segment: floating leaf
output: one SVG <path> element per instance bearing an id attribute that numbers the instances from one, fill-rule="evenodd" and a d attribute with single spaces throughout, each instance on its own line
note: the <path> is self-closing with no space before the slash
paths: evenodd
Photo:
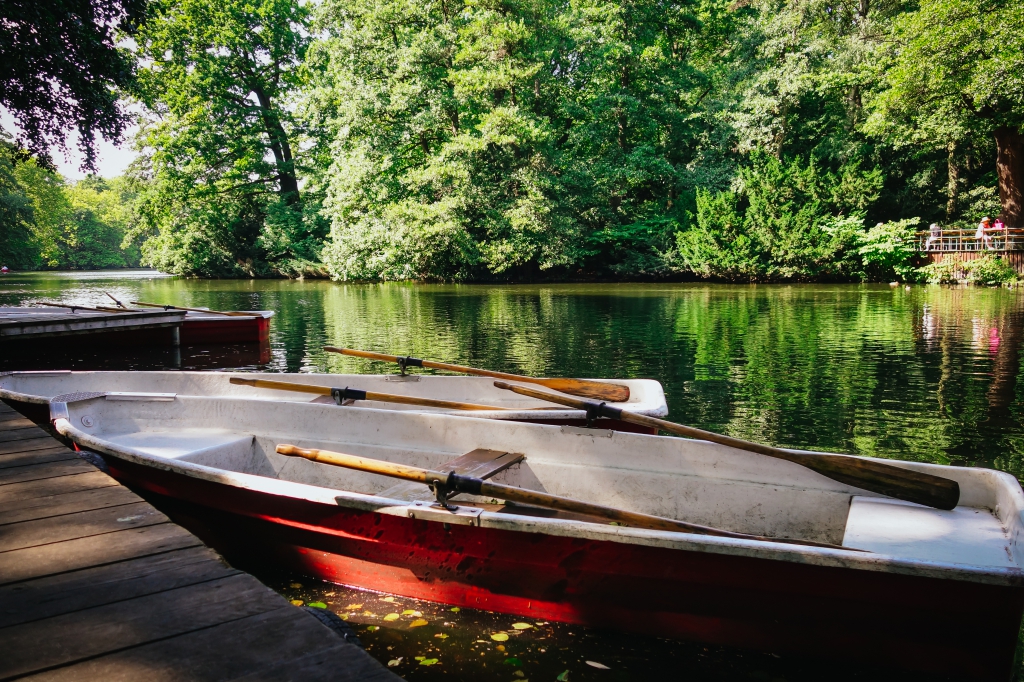
<path id="1" fill-rule="evenodd" d="M 508 634 L 502 632 L 490 634 L 490 638 L 495 641 L 503 642 L 508 640 L 509 638 Z"/>
<path id="2" fill-rule="evenodd" d="M 394 602 L 395 600 L 395 598 L 391 596 L 383 598 L 383 601 L 388 602 Z"/>
<path id="3" fill-rule="evenodd" d="M 318 602 L 310 602 L 307 606 L 320 609 L 324 609 L 328 608 L 326 603 L 317 601 Z"/>
<path id="4" fill-rule="evenodd" d="M 528 623 L 519 622 L 513 624 L 512 627 L 517 630 L 522 630 L 529 629 L 533 627 L 532 625 Z"/>
<path id="5" fill-rule="evenodd" d="M 379 630 L 379 626 L 373 625 L 369 625 L 371 626 L 367 626 L 367 631 L 372 632 Z"/>
<path id="6" fill-rule="evenodd" d="M 376 614 L 367 610 L 362 613 L 363 616 L 368 617 L 376 617 Z"/>
<path id="7" fill-rule="evenodd" d="M 590 666 L 599 669 L 605 670 L 609 670 L 609 667 L 597 662 L 588 660 L 584 662 Z"/>
<path id="8" fill-rule="evenodd" d="M 393 667 L 397 666 L 401 663 L 402 657 L 398 657 L 400 658 L 389 660 L 387 666 L 389 667 Z"/>
<path id="9" fill-rule="evenodd" d="M 426 659 L 426 656 L 418 656 L 414 657 L 414 660 L 421 661 Z"/>
<path id="10" fill-rule="evenodd" d="M 424 619 L 420 618 L 411 622 L 409 625 L 410 628 L 419 627 L 427 625 L 429 621 Z"/>
<path id="11" fill-rule="evenodd" d="M 403 611 L 401 615 L 410 615 L 418 617 L 422 615 L 421 612 L 414 610 L 410 609 L 406 609 L 408 610 Z"/>
<path id="12" fill-rule="evenodd" d="M 292 589 L 300 589 L 302 588 L 302 584 L 297 582 L 292 582 L 289 587 Z"/>
<path id="13" fill-rule="evenodd" d="M 429 666 L 438 663 L 438 659 L 434 658 L 428 658 L 430 659 L 425 659 L 420 661 L 419 665 Z"/>
<path id="14" fill-rule="evenodd" d="M 443 633 L 439 633 L 434 635 L 435 638 L 446 639 L 450 636 L 448 635 Z"/>
<path id="15" fill-rule="evenodd" d="M 461 611 L 460 607 L 453 607 L 449 610 L 452 612 L 457 613 Z"/>
<path id="16" fill-rule="evenodd" d="M 349 617 L 347 614 L 341 614 L 340 617 L 342 620 L 347 621 Z"/>
<path id="17" fill-rule="evenodd" d="M 509 657 L 504 660 L 504 664 L 508 665 L 517 666 L 521 666 L 521 660 L 515 657 Z"/>
<path id="18" fill-rule="evenodd" d="M 351 604 L 345 607 L 344 610 L 348 611 L 352 611 L 356 610 L 361 609 L 363 605 L 361 603 L 359 604 Z"/>
<path id="19" fill-rule="evenodd" d="M 525 678 L 525 674 L 522 670 L 518 670 L 514 672 L 514 675 L 519 678 Z"/>
<path id="20" fill-rule="evenodd" d="M 567 682 L 568 680 L 569 671 L 565 670 L 555 678 L 557 682 Z"/>
<path id="21" fill-rule="evenodd" d="M 397 613 L 391 613 L 384 616 L 382 620 L 389 622 L 398 620 L 401 616 Z"/>
<path id="22" fill-rule="evenodd" d="M 506 648 L 504 645 L 499 645 L 495 648 L 499 651 L 505 652 Z"/>
<path id="23" fill-rule="evenodd" d="M 291 600 L 291 603 L 296 606 L 302 606 L 304 603 L 304 601 L 300 599 L 293 599 L 295 600 Z"/>

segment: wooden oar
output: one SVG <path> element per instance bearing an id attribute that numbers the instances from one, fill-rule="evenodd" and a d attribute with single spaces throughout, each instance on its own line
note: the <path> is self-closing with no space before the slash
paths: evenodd
<path id="1" fill-rule="evenodd" d="M 686 437 L 705 440 L 799 464 L 833 480 L 891 497 L 945 510 L 953 510 L 959 501 L 960 489 L 956 481 L 860 457 L 844 455 L 798 453 L 723 435 L 656 418 L 625 411 L 605 404 L 574 399 L 529 388 L 496 381 L 494 386 L 523 395 L 587 411 L 589 418 L 606 417 L 651 427 Z"/>
<path id="2" fill-rule="evenodd" d="M 97 312 L 112 312 L 114 309 L 99 307 L 93 307 L 78 305 L 70 305 L 45 302 L 37 302 L 38 305 L 53 307 L 58 307 L 73 310 L 85 310 Z"/>
<path id="3" fill-rule="evenodd" d="M 624 402 L 629 399 L 630 389 L 626 386 L 597 381 L 566 378 L 537 378 L 517 375 L 458 365 L 437 362 L 411 357 L 403 357 L 365 351 L 329 346 L 325 346 L 323 350 L 351 356 L 399 364 L 403 371 L 407 367 L 417 366 L 468 374 L 538 384 L 560 392 L 612 402 Z"/>
<path id="4" fill-rule="evenodd" d="M 512 501 L 552 509 L 582 514 L 639 528 L 690 533 L 713 536 L 851 550 L 845 547 L 810 541 L 773 538 L 733 532 L 667 518 L 619 509 L 521 488 L 493 483 L 477 478 L 433 471 L 416 467 L 324 450 L 304 449 L 288 444 L 278 444 L 275 452 L 287 456 L 300 457 L 316 462 L 422 483 L 430 486 L 445 504 L 451 495 L 463 493 Z"/>
<path id="5" fill-rule="evenodd" d="M 259 316 L 254 312 L 228 311 L 222 311 L 185 307 L 171 305 L 159 304 L 136 301 L 131 301 L 130 304 L 148 307 L 162 308 L 166 310 L 178 310 L 202 313 L 218 314 L 228 316 L 247 316 L 245 317 Z"/>
<path id="6" fill-rule="evenodd" d="M 334 388 L 327 386 L 321 386 L 261 379 L 250 379 L 239 377 L 230 377 L 230 383 L 238 385 L 245 385 L 261 388 L 332 396 L 339 404 L 344 399 L 361 400 L 372 400 L 381 402 L 398 403 L 430 407 L 460 410 L 496 411 L 514 409 L 476 404 L 405 396 L 392 394 L 372 392 L 349 388 Z"/>
<path id="7" fill-rule="evenodd" d="M 128 309 L 123 303 L 108 292 L 104 291 L 103 293 L 112 300 L 113 300 L 117 307 L 123 309 Z"/>

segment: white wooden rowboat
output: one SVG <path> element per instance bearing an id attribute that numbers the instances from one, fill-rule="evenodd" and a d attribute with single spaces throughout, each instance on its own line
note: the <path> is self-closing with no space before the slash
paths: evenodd
<path id="1" fill-rule="evenodd" d="M 229 378 L 263 379 L 342 388 L 347 387 L 375 392 L 480 404 L 512 409 L 473 412 L 474 417 L 558 424 L 583 425 L 587 419 L 584 411 L 551 407 L 549 403 L 494 388 L 493 379 L 478 377 L 419 375 L 364 375 L 201 372 L 74 371 L 41 371 L 0 373 L 0 398 L 24 414 L 45 420 L 49 412 L 33 415 L 33 404 L 44 408 L 55 395 L 92 391 L 164 393 L 213 397 L 233 397 L 280 401 L 333 403 L 329 396 L 312 399 L 309 394 L 230 384 Z M 602 380 L 630 387 L 629 402 L 608 404 L 649 416 L 665 416 L 668 411 L 663 390 L 659 382 L 647 379 L 617 380 Z M 442 409 L 372 401 L 356 401 L 353 406 L 409 411 L 450 412 Z M 644 432 L 642 427 L 615 420 L 602 420 L 602 425 L 621 430 Z"/>
<path id="2" fill-rule="evenodd" d="M 893 464 L 957 480 L 961 490 L 960 506 L 948 512 L 893 500 L 828 479 L 798 465 L 701 441 L 620 432 L 405 412 L 207 397 L 120 394 L 57 398 L 50 406 L 55 429 L 98 457 L 96 462 L 242 566 L 266 562 L 331 581 L 456 605 L 766 650 L 853 659 L 978 679 L 1009 679 L 1024 605 L 1024 494 L 1014 477 L 998 471 L 903 462 Z M 426 487 L 275 454 L 282 442 L 441 470 L 493 474 L 496 482 L 755 535 L 833 543 L 833 548 L 620 527 L 462 496 L 454 513 L 432 505 Z"/>

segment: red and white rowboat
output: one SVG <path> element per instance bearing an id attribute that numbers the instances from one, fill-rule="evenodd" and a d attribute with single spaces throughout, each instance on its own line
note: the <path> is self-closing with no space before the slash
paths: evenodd
<path id="1" fill-rule="evenodd" d="M 84 449 L 99 453 L 109 472 L 238 563 L 272 562 L 286 569 L 353 586 L 463 606 L 560 621 L 767 650 L 852 659 L 985 680 L 1009 680 L 1024 604 L 1023 492 L 1015 479 L 999 471 L 899 462 L 893 464 L 955 479 L 961 487 L 961 503 L 954 511 L 941 511 L 889 499 L 830 480 L 795 464 L 701 441 L 618 432 L 415 413 L 266 401 L 121 393 L 55 398 L 51 406 L 54 428 Z M 751 534 L 829 542 L 842 549 L 611 526 L 462 496 L 455 514 L 431 505 L 425 490 L 389 478 L 277 455 L 274 448 L 283 442 L 447 471 L 460 456 L 481 449 L 524 454 L 525 459 L 493 476 L 496 482 Z"/>

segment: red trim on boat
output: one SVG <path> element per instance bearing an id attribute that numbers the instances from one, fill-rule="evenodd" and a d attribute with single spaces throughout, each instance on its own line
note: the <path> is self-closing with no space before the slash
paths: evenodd
<path id="1" fill-rule="evenodd" d="M 845 659 L 986 680 L 1009 679 L 1024 605 L 1024 587 L 992 585 L 799 563 L 432 522 L 300 500 L 224 485 L 106 456 L 112 474 L 241 566 L 269 565 L 348 585 L 450 604 L 572 623 L 777 652 Z"/>

